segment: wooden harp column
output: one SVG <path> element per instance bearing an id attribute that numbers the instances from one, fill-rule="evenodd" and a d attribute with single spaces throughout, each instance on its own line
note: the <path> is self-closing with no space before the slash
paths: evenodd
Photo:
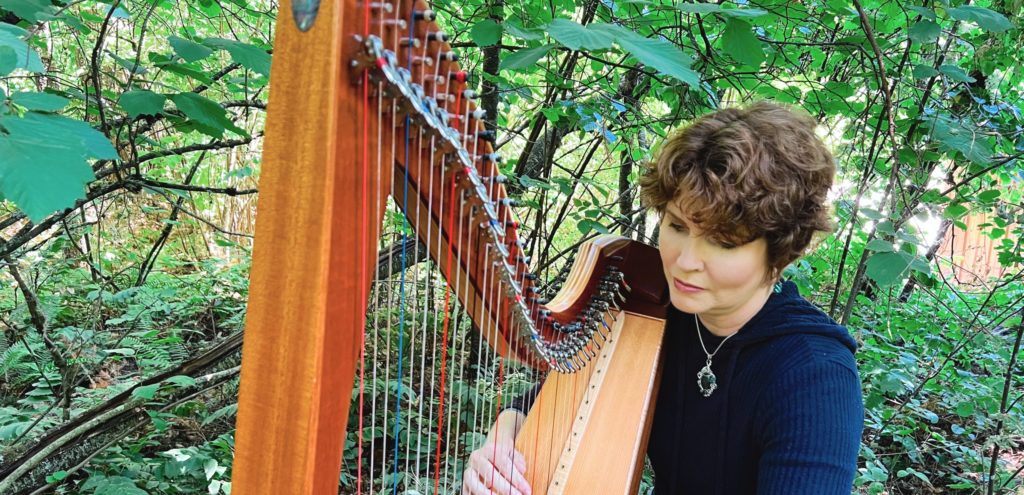
<path id="1" fill-rule="evenodd" d="M 619 479 L 625 493 L 637 485 L 656 382 L 666 293 L 655 250 L 625 239 L 602 238 L 586 243 L 562 293 L 544 306 L 529 297 L 534 283 L 515 243 L 518 236 L 502 185 L 485 182 L 500 175 L 488 142 L 476 137 L 482 126 L 470 103 L 427 97 L 458 78 L 433 81 L 433 88 L 417 87 L 396 61 L 429 56 L 422 46 L 405 40 L 428 39 L 438 28 L 425 13 L 427 5 L 360 4 L 354 1 L 285 1 L 278 16 L 243 354 L 232 491 L 242 494 L 337 493 L 352 387 L 365 342 L 367 301 L 374 272 L 387 192 L 392 191 L 418 235 L 431 230 L 439 236 L 427 246 L 439 266 L 453 250 L 458 260 L 447 276 L 467 281 L 468 290 L 455 294 L 476 328 L 500 355 L 552 372 L 517 443 L 522 451 L 537 454 L 529 461 L 534 493 L 589 493 L 579 473 L 606 488 Z M 401 108 L 400 118 L 433 137 L 431 150 L 421 144 L 412 154 L 444 157 L 445 167 L 423 167 L 386 135 L 365 130 L 399 126 L 399 118 L 370 108 L 379 100 Z M 449 186 L 476 206 L 445 210 L 432 200 Z M 604 453 L 615 450 L 629 455 L 596 458 L 590 445 L 596 442 Z M 365 167 L 366 163 L 395 163 L 394 172 Z M 633 433 L 622 436 L 625 415 L 635 425 Z M 444 73 L 459 73 L 457 63 L 447 59 Z"/>

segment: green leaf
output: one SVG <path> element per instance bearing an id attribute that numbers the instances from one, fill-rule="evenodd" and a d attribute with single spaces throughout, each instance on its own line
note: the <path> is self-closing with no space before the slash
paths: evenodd
<path id="1" fill-rule="evenodd" d="M 584 235 L 588 234 L 592 229 L 600 233 L 605 234 L 609 233 L 608 229 L 600 223 L 592 220 L 586 219 L 582 219 L 577 223 L 577 227 L 580 232 Z"/>
<path id="2" fill-rule="evenodd" d="M 48 0 L 0 0 L 0 7 L 15 13 L 19 17 L 34 23 L 50 19 L 51 17 L 52 3 Z"/>
<path id="3" fill-rule="evenodd" d="M 234 62 L 238 63 L 247 68 L 265 76 L 269 76 L 271 68 L 271 57 L 265 49 L 254 45 L 226 39 L 216 38 L 207 38 L 203 43 L 207 46 L 214 48 L 223 49 L 229 52 Z"/>
<path id="4" fill-rule="evenodd" d="M 169 36 L 168 40 L 177 55 L 181 57 L 186 62 L 191 62 L 203 59 L 213 53 L 213 49 L 198 43 L 175 36 Z"/>
<path id="5" fill-rule="evenodd" d="M 5 157 L 0 163 L 0 194 L 12 201 L 34 222 L 38 223 L 54 212 L 73 206 L 76 201 L 84 196 L 86 184 L 95 179 L 92 169 L 86 164 L 76 143 L 40 142 L 31 143 L 21 136 L 13 137 L 0 134 L 0 156 Z"/>
<path id="6" fill-rule="evenodd" d="M 112 476 L 100 480 L 97 485 L 93 495 L 150 495 L 145 490 L 138 488 L 134 481 L 128 478 L 120 476 Z"/>
<path id="7" fill-rule="evenodd" d="M 912 74 L 915 79 L 927 79 L 940 73 L 931 66 L 922 64 L 915 64 L 912 70 Z"/>
<path id="8" fill-rule="evenodd" d="M 110 14 L 110 10 L 108 6 L 107 12 L 112 18 L 121 19 L 129 19 L 130 15 L 125 9 L 120 6 L 114 8 L 112 15 Z"/>
<path id="9" fill-rule="evenodd" d="M 136 350 L 129 348 L 117 348 L 113 349 L 107 349 L 105 352 L 109 355 L 113 354 L 127 356 L 132 356 L 136 355 Z"/>
<path id="10" fill-rule="evenodd" d="M 964 70 L 957 66 L 948 64 L 944 64 L 940 66 L 938 70 L 949 77 L 950 79 L 961 82 L 971 83 L 975 82 L 975 79 L 967 74 Z"/>
<path id="11" fill-rule="evenodd" d="M 929 20 L 922 20 L 912 26 L 911 27 L 908 32 L 908 37 L 915 42 L 924 43 L 928 43 L 937 40 L 941 33 L 941 29 L 939 25 L 933 21 Z"/>
<path id="12" fill-rule="evenodd" d="M 156 115 L 162 112 L 166 98 L 164 95 L 159 94 L 146 90 L 132 90 L 122 94 L 118 103 L 126 112 L 130 117 L 135 118 L 144 115 Z"/>
<path id="13" fill-rule="evenodd" d="M 544 37 L 543 31 L 531 28 L 525 28 L 523 27 L 515 21 L 507 21 L 502 24 L 504 32 L 514 37 L 527 41 L 542 40 Z"/>
<path id="14" fill-rule="evenodd" d="M 560 108 L 554 108 L 549 107 L 543 108 L 540 111 L 545 117 L 549 122 L 556 123 L 562 116 L 563 114 Z"/>
<path id="15" fill-rule="evenodd" d="M 10 98 L 14 103 L 31 110 L 47 112 L 53 112 L 63 109 L 69 102 L 69 100 L 57 95 L 46 93 L 25 92 L 12 94 Z"/>
<path id="16" fill-rule="evenodd" d="M 705 14 L 718 13 L 723 10 L 721 6 L 717 4 L 699 3 L 686 3 L 674 5 L 674 8 L 682 12 L 697 14 Z"/>
<path id="17" fill-rule="evenodd" d="M 0 126 L 4 127 L 13 135 L 21 134 L 36 142 L 51 140 L 53 136 L 61 136 L 64 141 L 80 143 L 81 156 L 85 158 L 106 159 L 114 160 L 120 158 L 108 138 L 85 122 L 57 115 L 29 112 L 19 119 L 6 119 L 0 120 Z"/>
<path id="18" fill-rule="evenodd" d="M 0 119 L 0 126 L 8 131 L 0 134 L 0 177 L 0 194 L 14 202 L 34 222 L 39 222 L 54 212 L 74 205 L 75 201 L 84 196 L 86 184 L 95 179 L 92 169 L 86 161 L 87 158 L 100 158 L 117 159 L 116 152 L 105 137 L 85 123 L 57 115 L 28 112 L 22 117 L 7 116 Z"/>
<path id="19" fill-rule="evenodd" d="M 502 26 L 492 19 L 485 19 L 476 23 L 470 30 L 470 37 L 478 47 L 484 47 L 494 45 L 500 41 L 502 33 Z"/>
<path id="20" fill-rule="evenodd" d="M 693 87 L 700 86 L 700 76 L 689 67 L 693 60 L 681 51 L 676 45 L 662 38 L 647 38 L 627 29 L 617 26 L 606 24 L 595 24 L 590 27 L 591 31 L 598 30 L 615 35 L 616 43 L 625 50 L 629 52 L 643 64 L 675 78 Z"/>
<path id="21" fill-rule="evenodd" d="M 575 22 L 567 19 L 554 19 L 547 27 L 548 33 L 561 44 L 575 51 L 584 50 L 603 50 L 611 48 L 614 38 L 605 31 L 590 29 Z"/>
<path id="22" fill-rule="evenodd" d="M 768 14 L 768 11 L 757 8 L 731 8 L 729 9 L 723 8 L 719 13 L 726 16 L 737 18 L 750 18 L 759 17 Z"/>
<path id="23" fill-rule="evenodd" d="M 942 215 L 945 218 L 953 220 L 958 219 L 964 216 L 969 210 L 969 208 L 959 203 L 953 203 L 947 206 Z"/>
<path id="24" fill-rule="evenodd" d="M 962 123 L 941 118 L 937 118 L 929 122 L 932 129 L 933 139 L 938 140 L 943 148 L 960 152 L 968 159 L 978 164 L 985 165 L 989 163 L 992 153 L 985 136 L 970 128 L 965 127 Z"/>
<path id="25" fill-rule="evenodd" d="M 504 57 L 501 61 L 499 70 L 516 70 L 526 68 L 533 65 L 547 54 L 555 45 L 550 44 L 544 45 L 532 48 L 519 50 Z"/>
<path id="26" fill-rule="evenodd" d="M 895 235 L 895 231 L 894 226 L 892 221 L 888 220 L 880 221 L 876 227 L 877 231 L 882 233 L 891 235 Z"/>
<path id="27" fill-rule="evenodd" d="M 33 73 L 40 73 L 44 70 L 41 59 L 34 49 L 30 48 L 25 41 L 21 39 L 19 34 L 20 28 L 6 24 L 0 23 L 0 47 L 7 47 L 11 49 L 16 53 L 17 60 L 14 68 L 22 68 Z"/>
<path id="28" fill-rule="evenodd" d="M 133 58 L 129 60 L 112 53 L 108 55 L 120 66 L 126 70 L 138 74 L 145 74 L 149 71 L 145 66 L 138 62 Z"/>
<path id="29" fill-rule="evenodd" d="M 891 242 L 881 239 L 874 239 L 868 243 L 866 247 L 868 250 L 876 252 L 895 252 L 895 248 Z"/>
<path id="30" fill-rule="evenodd" d="M 92 33 L 92 29 L 83 23 L 81 19 L 65 11 L 66 12 L 55 19 L 59 21 L 63 22 L 74 29 L 80 34 L 86 35 Z"/>
<path id="31" fill-rule="evenodd" d="M 180 111 L 197 124 L 199 130 L 205 134 L 218 138 L 222 137 L 224 129 L 228 129 L 242 136 L 246 136 L 245 132 L 234 124 L 227 116 L 226 110 L 216 103 L 198 94 L 187 92 L 174 95 L 170 97 Z"/>
<path id="32" fill-rule="evenodd" d="M 898 252 L 885 252 L 873 254 L 868 260 L 867 263 L 866 275 L 876 282 L 879 286 L 886 287 L 894 284 L 902 280 L 909 273 L 911 261 L 914 257 L 906 253 Z"/>
<path id="33" fill-rule="evenodd" d="M 972 416 L 975 412 L 975 406 L 973 402 L 969 401 L 965 401 L 959 403 L 956 408 L 956 414 L 962 417 Z"/>
<path id="34" fill-rule="evenodd" d="M 752 31 L 750 24 L 737 19 L 729 19 L 726 23 L 725 29 L 723 35 L 723 46 L 726 52 L 736 60 L 748 66 L 758 67 L 766 59 L 760 42 Z"/>
<path id="35" fill-rule="evenodd" d="M 859 211 L 861 215 L 862 215 L 869 219 L 874 220 L 879 220 L 883 218 L 883 214 L 877 210 L 870 208 L 861 208 Z"/>
<path id="36" fill-rule="evenodd" d="M 15 70 L 18 65 L 18 53 L 12 48 L 10 46 L 0 45 L 0 77 L 6 76 Z"/>
<path id="37" fill-rule="evenodd" d="M 989 189 L 978 194 L 977 199 L 984 203 L 990 203 L 996 200 L 1001 196 L 1002 192 L 997 189 Z"/>
<path id="38" fill-rule="evenodd" d="M 146 400 L 152 400 L 156 394 L 160 387 L 160 383 L 143 386 L 135 388 L 132 392 L 132 396 Z"/>
<path id="39" fill-rule="evenodd" d="M 934 21 L 937 19 L 936 13 L 931 9 L 926 7 L 916 6 L 908 6 L 907 8 L 917 13 L 926 19 Z"/>
<path id="40" fill-rule="evenodd" d="M 956 8 L 947 8 L 946 13 L 951 17 L 958 20 L 963 20 L 975 22 L 983 29 L 997 33 L 1005 31 L 1013 27 L 1013 24 L 1002 14 L 983 7 L 973 6 L 968 5 Z"/>
<path id="41" fill-rule="evenodd" d="M 180 386 L 181 387 L 190 387 L 196 385 L 196 380 L 190 376 L 184 375 L 178 375 L 165 379 L 164 382 L 165 382 Z"/>
<path id="42" fill-rule="evenodd" d="M 221 408 L 216 411 L 210 415 L 203 419 L 202 424 L 204 426 L 225 416 L 234 416 L 237 412 L 238 405 L 236 403 Z"/>

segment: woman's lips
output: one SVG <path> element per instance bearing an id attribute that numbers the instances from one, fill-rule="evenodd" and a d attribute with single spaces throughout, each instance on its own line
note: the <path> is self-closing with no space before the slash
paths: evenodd
<path id="1" fill-rule="evenodd" d="M 678 279 L 674 279 L 674 284 L 676 289 L 682 292 L 689 293 L 695 293 L 704 290 L 703 288 L 685 283 Z"/>

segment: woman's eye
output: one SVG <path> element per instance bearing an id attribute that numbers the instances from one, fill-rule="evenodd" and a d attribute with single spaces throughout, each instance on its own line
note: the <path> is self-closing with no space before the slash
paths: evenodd
<path id="1" fill-rule="evenodd" d="M 675 223 L 670 223 L 670 226 L 674 231 L 679 232 L 683 232 L 685 231 L 685 227 L 683 225 Z"/>

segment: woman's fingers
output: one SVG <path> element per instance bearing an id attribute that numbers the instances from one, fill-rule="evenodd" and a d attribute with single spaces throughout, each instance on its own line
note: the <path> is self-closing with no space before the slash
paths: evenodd
<path id="1" fill-rule="evenodd" d="M 524 476 L 526 469 L 525 457 L 520 453 L 510 444 L 499 444 L 495 452 L 493 462 L 498 469 L 512 485 L 519 491 L 525 495 L 530 495 L 531 491 L 529 484 Z"/>
<path id="2" fill-rule="evenodd" d="M 486 456 L 473 454 L 470 458 L 471 468 L 477 472 L 482 480 L 483 484 L 499 495 L 530 495 L 529 485 L 519 471 L 512 468 L 512 463 L 506 456 L 504 466 L 494 463 Z"/>
<path id="3" fill-rule="evenodd" d="M 479 474 L 471 467 L 464 472 L 462 491 L 462 495 L 493 495 L 495 492 L 486 487 L 481 479 Z"/>

